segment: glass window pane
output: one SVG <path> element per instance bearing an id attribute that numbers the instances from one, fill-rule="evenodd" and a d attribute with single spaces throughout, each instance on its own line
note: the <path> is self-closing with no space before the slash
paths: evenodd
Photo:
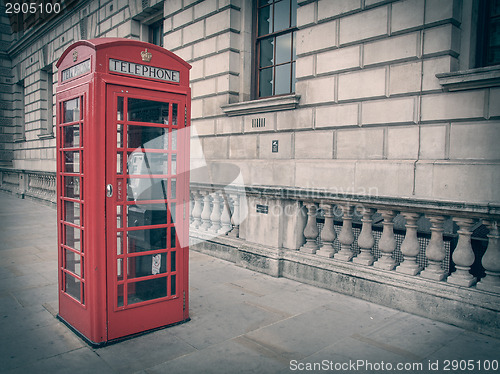
<path id="1" fill-rule="evenodd" d="M 173 175 L 177 174 L 177 156 L 176 154 L 172 154 L 171 157 L 171 174 Z"/>
<path id="2" fill-rule="evenodd" d="M 171 295 L 175 295 L 177 294 L 176 289 L 176 275 L 174 274 L 170 276 L 171 280 L 171 288 L 170 293 Z"/>
<path id="3" fill-rule="evenodd" d="M 128 140 L 128 148 L 162 149 L 167 150 L 168 148 L 168 128 L 129 125 L 127 134 Z"/>
<path id="4" fill-rule="evenodd" d="M 129 98 L 128 101 L 128 120 L 142 122 L 164 124 L 168 124 L 169 103 L 139 99 Z"/>
<path id="5" fill-rule="evenodd" d="M 167 204 L 169 205 L 169 209 L 171 217 L 171 219 L 170 223 L 175 223 L 176 221 L 176 203 L 174 202 Z"/>
<path id="6" fill-rule="evenodd" d="M 490 21 L 489 40 L 489 46 L 491 47 L 495 47 L 500 45 L 500 18 L 496 18 L 498 19 L 493 19 Z"/>
<path id="7" fill-rule="evenodd" d="M 121 284 L 117 286 L 117 307 L 121 307 L 124 306 L 124 286 L 125 285 Z"/>
<path id="8" fill-rule="evenodd" d="M 176 270 L 176 251 L 172 251 L 170 252 L 171 256 L 170 271 L 173 272 L 177 271 Z"/>
<path id="9" fill-rule="evenodd" d="M 81 230 L 73 227 L 71 226 L 65 225 L 65 240 L 63 244 L 67 245 L 67 246 L 80 251 L 81 249 Z"/>
<path id="10" fill-rule="evenodd" d="M 292 6 L 291 15 L 291 27 L 295 27 L 297 24 L 297 0 L 291 0 L 291 8 Z"/>
<path id="11" fill-rule="evenodd" d="M 81 281 L 65 272 L 65 292 L 73 297 L 82 303 L 84 303 L 84 299 L 82 294 L 81 293 L 80 282 Z"/>
<path id="12" fill-rule="evenodd" d="M 173 126 L 177 126 L 178 124 L 178 104 L 174 103 L 173 105 L 172 103 L 172 124 Z"/>
<path id="13" fill-rule="evenodd" d="M 128 169 L 128 174 L 135 175 L 168 174 L 168 153 L 133 152 L 129 152 L 128 155 L 127 167 Z"/>
<path id="14" fill-rule="evenodd" d="M 117 168 L 116 170 L 117 174 L 123 174 L 123 153 L 121 152 L 117 152 Z"/>
<path id="15" fill-rule="evenodd" d="M 69 100 L 63 103 L 63 119 L 64 123 L 79 121 L 80 119 L 80 98 L 74 98 L 76 99 Z"/>
<path id="16" fill-rule="evenodd" d="M 69 250 L 65 249 L 65 269 L 66 269 L 77 275 L 81 277 L 83 277 L 83 258 L 78 254 Z"/>
<path id="17" fill-rule="evenodd" d="M 128 278 L 130 279 L 147 276 L 166 273 L 167 269 L 166 262 L 167 264 L 167 253 L 161 253 L 160 254 L 148 255 L 133 257 L 128 257 L 128 264 L 127 268 L 128 270 Z"/>
<path id="18" fill-rule="evenodd" d="M 76 125 L 71 125 L 63 127 L 63 148 L 67 148 L 80 147 L 80 127 L 77 123 Z"/>
<path id="19" fill-rule="evenodd" d="M 291 92 L 295 92 L 296 76 L 296 62 L 292 63 L 292 77 Z"/>
<path id="20" fill-rule="evenodd" d="M 127 195 L 129 201 L 136 200 L 163 200 L 167 199 L 167 179 L 155 178 L 131 178 L 127 180 Z"/>
<path id="21" fill-rule="evenodd" d="M 160 277 L 162 278 L 157 278 L 133 283 L 133 288 L 131 284 L 128 285 L 128 305 L 133 304 L 168 296 L 167 295 L 167 277 Z"/>
<path id="22" fill-rule="evenodd" d="M 292 37 L 293 35 L 292 50 L 292 59 L 294 62 L 297 58 L 296 53 L 296 32 L 293 32 Z"/>
<path id="23" fill-rule="evenodd" d="M 273 28 L 272 19 L 272 5 L 271 5 L 259 9 L 258 14 L 258 34 L 259 36 L 266 35 L 272 33 Z"/>
<path id="24" fill-rule="evenodd" d="M 64 189 L 65 193 L 64 196 L 70 198 L 80 199 L 81 196 L 80 191 L 80 182 L 79 177 L 71 176 L 65 176 L 64 179 Z"/>
<path id="25" fill-rule="evenodd" d="M 127 207 L 127 215 L 128 227 L 132 227 L 154 225 L 167 224 L 167 204 L 148 204 L 132 205 Z"/>
<path id="26" fill-rule="evenodd" d="M 285 62 L 289 62 L 291 59 L 292 53 L 291 49 L 292 45 L 291 33 L 276 37 L 276 64 L 280 64 Z"/>
<path id="27" fill-rule="evenodd" d="M 175 227 L 171 227 L 170 238 L 170 248 L 176 248 L 176 231 Z"/>
<path id="28" fill-rule="evenodd" d="M 64 221 L 76 224 L 76 225 L 80 225 L 80 204 L 75 202 L 69 201 L 64 201 Z"/>
<path id="29" fill-rule="evenodd" d="M 171 188 L 170 197 L 173 199 L 177 198 L 176 197 L 176 178 L 172 178 L 171 181 Z"/>
<path id="30" fill-rule="evenodd" d="M 275 38 L 273 37 L 272 37 L 264 39 L 259 42 L 260 48 L 260 67 L 264 67 L 273 65 L 274 63 L 274 42 Z"/>
<path id="31" fill-rule="evenodd" d="M 177 150 L 177 130 L 175 129 L 173 129 L 171 133 L 172 139 L 172 149 L 173 151 Z"/>
<path id="32" fill-rule="evenodd" d="M 120 205 L 118 205 L 117 207 L 116 205 L 117 217 L 117 228 L 122 228 L 123 226 L 122 208 L 124 208 Z"/>
<path id="33" fill-rule="evenodd" d="M 74 173 L 80 173 L 80 155 L 79 151 L 71 151 L 69 152 L 63 152 L 64 158 L 64 170 L 65 172 Z"/>
<path id="34" fill-rule="evenodd" d="M 263 97 L 272 96 L 273 94 L 273 70 L 272 68 L 268 68 L 266 69 L 262 69 L 259 74 L 259 97 Z"/>
<path id="35" fill-rule="evenodd" d="M 276 67 L 275 95 L 283 94 L 290 93 L 291 75 L 291 64 L 281 65 Z"/>
<path id="36" fill-rule="evenodd" d="M 119 148 L 123 147 L 123 125 L 119 124 L 117 126 L 117 148 Z"/>
<path id="37" fill-rule="evenodd" d="M 123 121 L 124 115 L 123 117 L 124 111 L 124 98 L 122 97 L 118 97 L 117 100 L 117 120 L 119 121 Z"/>
<path id="38" fill-rule="evenodd" d="M 117 232 L 117 255 L 119 255 L 123 254 L 123 232 Z"/>
<path id="39" fill-rule="evenodd" d="M 128 253 L 142 252 L 151 250 L 166 249 L 166 240 L 167 228 L 157 228 L 155 229 L 133 230 L 127 231 L 128 245 Z"/>
<path id="40" fill-rule="evenodd" d="M 276 32 L 290 27 L 290 0 L 282 0 L 275 3 L 274 32 Z"/>

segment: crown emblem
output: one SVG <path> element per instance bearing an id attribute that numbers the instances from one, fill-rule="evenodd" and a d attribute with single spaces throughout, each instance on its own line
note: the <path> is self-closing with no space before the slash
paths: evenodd
<path id="1" fill-rule="evenodd" d="M 76 63 L 78 56 L 78 52 L 75 50 L 72 55 L 74 63 L 75 61 Z"/>
<path id="2" fill-rule="evenodd" d="M 149 53 L 146 47 L 145 51 L 141 51 L 141 55 L 142 61 L 146 62 L 150 62 L 152 58 L 152 54 L 150 51 Z"/>

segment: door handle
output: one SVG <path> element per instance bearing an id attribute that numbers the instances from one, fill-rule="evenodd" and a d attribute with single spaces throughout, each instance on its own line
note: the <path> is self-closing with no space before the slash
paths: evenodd
<path id="1" fill-rule="evenodd" d="M 112 197 L 113 195 L 113 189 L 112 184 L 108 184 L 106 187 L 106 193 L 107 197 Z"/>

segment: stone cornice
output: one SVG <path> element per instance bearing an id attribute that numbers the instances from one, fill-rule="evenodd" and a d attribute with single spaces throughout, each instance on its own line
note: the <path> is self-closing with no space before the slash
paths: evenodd
<path id="1" fill-rule="evenodd" d="M 440 73 L 435 75 L 444 89 L 450 91 L 456 91 L 470 89 L 487 88 L 489 87 L 500 86 L 500 65 L 495 65 L 497 66 L 486 67 L 475 69 L 466 70 L 448 73 Z"/>
<path id="2" fill-rule="evenodd" d="M 221 106 L 222 111 L 228 116 L 234 116 L 278 111 L 295 109 L 298 105 L 300 99 L 300 95 L 292 94 L 291 95 L 287 95 L 267 98 L 231 104 Z"/>

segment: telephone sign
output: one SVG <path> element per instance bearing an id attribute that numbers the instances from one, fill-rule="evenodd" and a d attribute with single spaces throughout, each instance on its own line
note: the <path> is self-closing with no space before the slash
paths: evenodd
<path id="1" fill-rule="evenodd" d="M 164 48 L 138 41 L 115 38 L 106 38 L 76 42 L 63 53 L 57 64 L 60 73 L 57 91 L 57 169 L 59 284 L 59 318 L 95 347 L 140 333 L 189 320 L 188 305 L 188 218 L 183 214 L 189 203 L 189 139 L 190 111 L 189 64 Z"/>

